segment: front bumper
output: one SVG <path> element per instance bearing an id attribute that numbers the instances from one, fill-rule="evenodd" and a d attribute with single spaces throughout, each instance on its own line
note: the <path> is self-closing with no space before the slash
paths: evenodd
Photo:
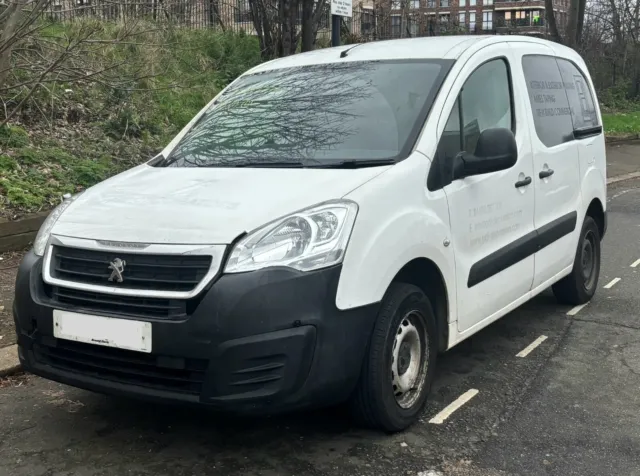
<path id="1" fill-rule="evenodd" d="M 53 308 L 82 312 L 87 310 L 65 306 L 53 301 L 41 275 L 42 260 L 30 251 L 24 258 L 17 275 L 14 315 L 18 335 L 19 355 L 24 369 L 36 375 L 74 386 L 104 393 L 170 402 L 191 402 L 241 411 L 275 412 L 337 403 L 349 397 L 357 381 L 377 311 L 377 304 L 347 311 L 339 311 L 334 304 L 341 267 L 336 267 L 310 273 L 302 273 L 288 269 L 274 269 L 222 276 L 200 294 L 190 305 L 188 318 L 178 320 L 134 318 L 152 322 L 153 353 L 146 354 L 56 339 L 53 334 Z M 109 316 L 109 312 L 97 312 L 94 308 L 91 313 Z"/>

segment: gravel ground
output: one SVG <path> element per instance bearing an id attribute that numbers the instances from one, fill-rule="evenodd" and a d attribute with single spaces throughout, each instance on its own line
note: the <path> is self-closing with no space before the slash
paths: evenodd
<path id="1" fill-rule="evenodd" d="M 11 252 L 9 253 L 0 254 L 0 348 L 14 344 L 16 340 L 12 315 L 13 294 L 14 284 L 18 266 L 23 255 L 23 252 Z"/>

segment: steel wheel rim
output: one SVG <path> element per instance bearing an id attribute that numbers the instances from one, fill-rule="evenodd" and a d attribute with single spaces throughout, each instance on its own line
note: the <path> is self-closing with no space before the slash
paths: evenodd
<path id="1" fill-rule="evenodd" d="M 426 379 L 429 356 L 428 339 L 423 322 L 422 316 L 413 309 L 404 316 L 395 332 L 391 361 L 391 386 L 397 404 L 404 409 L 411 408 L 419 398 Z"/>
<path id="2" fill-rule="evenodd" d="M 595 236 L 592 231 L 588 231 L 583 238 L 581 249 L 581 269 L 585 288 L 589 289 L 592 287 L 595 276 L 596 258 L 596 247 Z"/>

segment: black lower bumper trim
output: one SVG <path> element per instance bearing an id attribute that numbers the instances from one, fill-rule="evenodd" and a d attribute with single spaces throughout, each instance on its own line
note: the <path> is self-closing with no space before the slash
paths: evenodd
<path id="1" fill-rule="evenodd" d="M 117 315 L 118 318 L 145 320 L 152 323 L 153 352 L 148 354 L 62 340 L 54 337 L 52 311 L 64 305 L 52 300 L 41 277 L 41 259 L 29 252 L 24 259 L 18 272 L 14 313 L 19 339 L 20 358 L 25 369 L 35 374 L 70 385 L 100 392 L 170 402 L 191 402 L 242 411 L 277 412 L 298 408 L 336 403 L 348 398 L 356 384 L 377 312 L 377 305 L 344 311 L 336 309 L 335 300 L 341 268 L 336 267 L 310 273 L 302 273 L 288 269 L 272 269 L 221 277 L 198 298 L 198 303 L 186 318 L 178 321 Z M 67 305 L 66 310 L 110 316 L 108 311 L 102 312 Z"/>

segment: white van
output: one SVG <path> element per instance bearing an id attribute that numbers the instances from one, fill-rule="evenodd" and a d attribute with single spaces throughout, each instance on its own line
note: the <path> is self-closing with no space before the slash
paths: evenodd
<path id="1" fill-rule="evenodd" d="M 606 229 L 606 161 L 600 109 L 585 62 L 571 49 L 542 40 L 515 36 L 447 36 L 350 45 L 301 54 L 265 63 L 243 74 L 212 100 L 156 158 L 71 197 L 50 215 L 19 269 L 14 310 L 22 365 L 34 374 L 89 390 L 173 402 L 192 402 L 235 412 L 269 413 L 348 401 L 362 423 L 388 431 L 403 430 L 420 416 L 433 378 L 437 356 L 551 286 L 562 304 L 585 304 L 596 291 L 600 265 L 600 243 Z"/>

